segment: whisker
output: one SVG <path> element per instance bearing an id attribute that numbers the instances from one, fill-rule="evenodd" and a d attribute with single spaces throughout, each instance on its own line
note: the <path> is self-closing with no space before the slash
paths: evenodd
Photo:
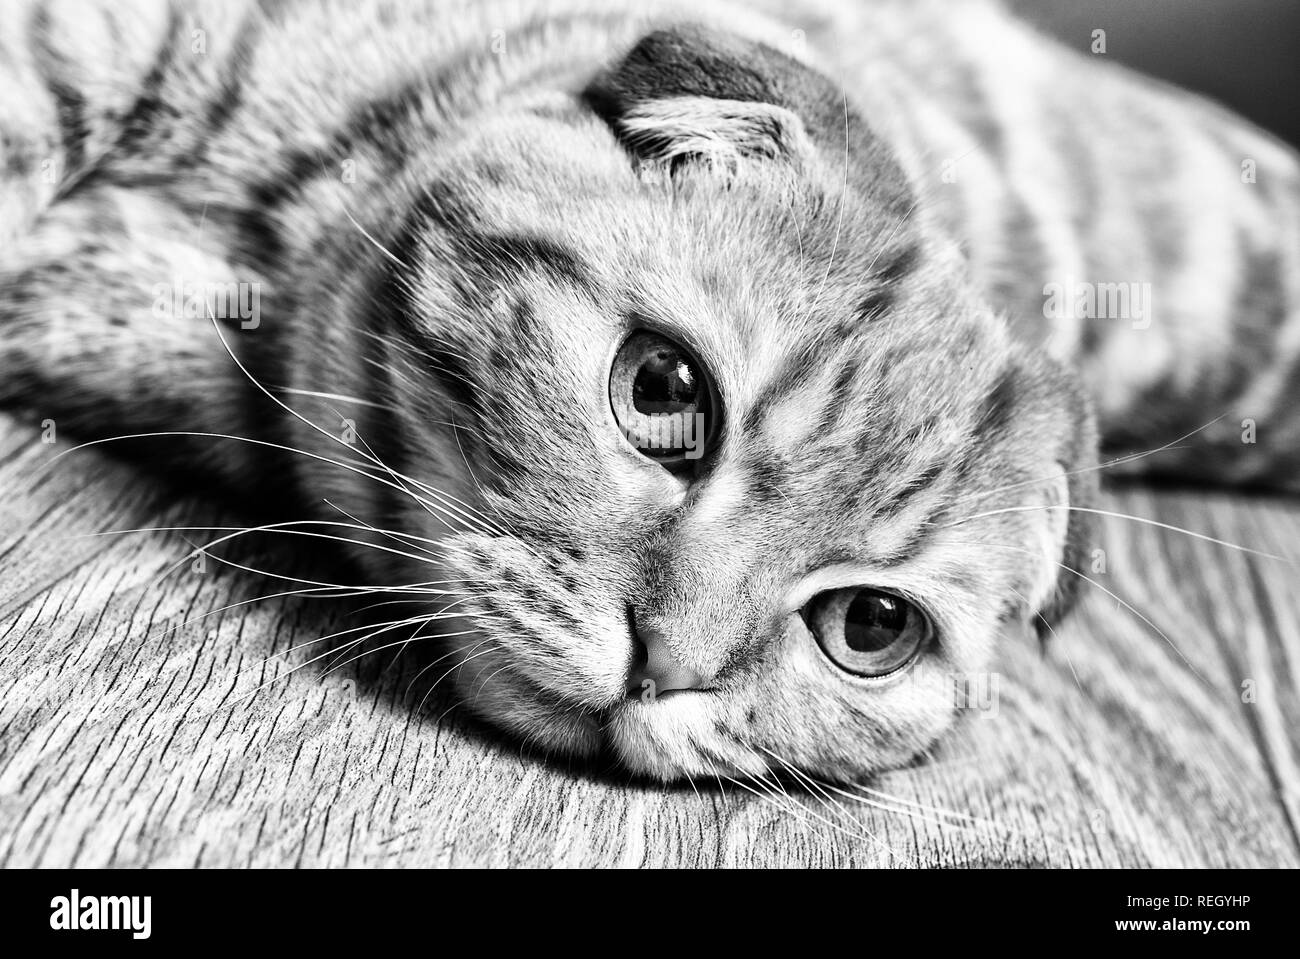
<path id="1" fill-rule="evenodd" d="M 374 649 L 365 650 L 343 661 L 330 664 L 324 671 L 323 675 L 327 675 L 332 672 L 366 657 L 382 651 L 400 646 L 404 648 L 414 640 L 414 635 L 405 639 L 385 644 Z M 452 633 L 440 634 L 421 638 L 435 638 L 444 639 L 473 634 L 477 630 L 463 630 Z"/>
<path id="2" fill-rule="evenodd" d="M 1195 675 L 1208 685 L 1211 685 L 1204 675 L 1192 664 L 1168 635 L 1147 617 L 1126 601 L 1094 579 L 1064 563 L 1056 562 L 1056 566 L 1081 578 L 1112 598 L 1144 623 L 1161 637 Z M 968 544 L 983 547 L 1013 550 L 1037 556 L 1032 550 L 1008 544 L 999 544 L 980 541 L 976 543 Z"/>
<path id="3" fill-rule="evenodd" d="M 266 665 L 275 659 L 286 656 L 311 646 L 347 635 L 372 629 L 377 630 L 363 637 L 363 640 L 391 628 L 400 628 L 406 625 L 421 625 L 446 619 L 456 619 L 460 616 L 450 616 L 442 617 L 434 614 L 417 616 L 380 623 L 368 623 L 345 629 L 306 641 L 292 644 L 286 649 L 277 653 L 273 653 L 236 672 L 235 677 Z M 349 649 L 356 644 L 350 639 L 346 645 Z M 320 658 L 331 654 L 328 650 Z"/>
<path id="4" fill-rule="evenodd" d="M 152 641 L 208 617 L 256 602 L 292 596 L 308 596 L 308 598 L 345 598 L 349 596 L 366 595 L 385 591 L 386 587 L 373 587 L 351 593 L 341 594 L 329 587 L 316 587 L 312 588 L 286 590 L 234 602 L 205 612 L 176 624 L 145 638 L 144 642 Z M 389 601 L 394 602 L 417 603 L 422 601 L 415 599 Z M 126 641 L 126 636 L 112 641 L 111 645 L 117 645 Z M 373 607 L 362 607 L 367 610 Z"/>
<path id="5" fill-rule="evenodd" d="M 209 304 L 208 313 L 218 337 L 228 354 L 248 380 L 265 396 L 280 408 L 317 433 L 353 452 L 358 451 L 340 437 L 318 425 L 277 397 L 259 381 L 252 374 L 234 352 L 227 340 Z M 404 486 L 369 472 L 358 470 L 362 474 L 411 496 L 419 502 L 425 502 L 422 498 L 416 497 Z M 364 454 L 377 466 L 384 466 L 372 455 Z"/>
<path id="6" fill-rule="evenodd" d="M 842 88 L 842 103 L 844 118 L 844 130 L 845 140 L 842 189 L 840 193 L 836 227 L 826 269 L 821 283 L 808 308 L 806 316 L 814 312 L 827 283 L 832 270 L 840 239 L 848 193 L 848 188 L 850 157 L 850 123 L 846 90 Z"/>
<path id="7" fill-rule="evenodd" d="M 277 386 L 277 392 L 288 393 L 316 398 L 335 400 L 382 410 L 395 413 L 395 408 L 390 404 L 380 403 L 362 398 L 335 393 L 308 390 L 284 386 Z"/>
<path id="8" fill-rule="evenodd" d="M 470 662 L 484 655 L 500 650 L 499 645 L 493 644 L 490 648 L 473 654 L 455 664 L 443 673 L 425 694 L 417 708 L 417 713 L 422 711 L 428 699 L 443 681 L 457 670 L 462 668 Z"/>
<path id="9" fill-rule="evenodd" d="M 1177 445 L 1223 420 L 1229 414 L 1225 413 L 1210 420 L 1187 433 L 1158 447 L 1138 452 L 1123 455 L 1101 463 L 1068 471 L 1063 474 L 1057 473 L 1036 479 L 1026 480 L 989 490 L 973 493 L 954 501 L 954 505 L 963 505 L 999 494 L 1056 480 L 1061 475 L 1068 477 L 1124 465 L 1177 447 Z"/>
<path id="10" fill-rule="evenodd" d="M 416 682 L 434 666 L 448 658 L 462 652 L 473 652 L 492 641 L 486 638 L 466 650 L 462 647 L 455 648 L 427 664 L 417 672 L 408 685 L 406 691 L 403 695 L 403 699 L 409 696 Z"/>
<path id="11" fill-rule="evenodd" d="M 320 454 L 265 440 L 229 434 L 200 431 L 154 431 L 100 438 L 82 443 L 51 457 L 39 468 L 38 472 L 51 468 L 63 457 L 97 445 L 135 439 L 182 437 L 223 439 L 276 449 L 304 456 L 343 469 L 387 486 L 409 496 L 414 495 L 403 486 L 358 466 Z M 457 516 L 438 504 L 428 504 L 448 513 L 453 519 Z M 450 529 L 455 529 L 444 518 L 443 523 Z M 322 430 L 328 436 L 333 435 Z"/>
<path id="12" fill-rule="evenodd" d="M 792 815 L 805 829 L 809 828 L 809 821 L 814 820 L 852 839 L 861 838 L 804 805 L 797 803 L 783 790 L 779 792 L 768 783 L 756 777 L 751 777 L 756 784 L 766 791 L 761 793 L 739 779 L 723 773 L 727 780 L 753 794 L 761 800 L 765 799 L 779 811 Z M 814 827 L 813 832 L 823 840 L 827 836 Z"/>
<path id="13" fill-rule="evenodd" d="M 1064 644 L 1060 643 L 1053 625 L 1041 612 L 1035 611 L 1034 615 L 1052 635 L 1055 642 L 1053 647 L 1060 650 L 1066 661 L 1077 687 L 1082 695 L 1084 691 L 1080 681 Z M 1030 600 L 1024 594 L 1012 587 L 1007 587 L 1024 603 L 1026 608 L 1030 608 Z"/>
<path id="14" fill-rule="evenodd" d="M 1268 553 L 1215 538 L 1207 535 L 1155 520 L 1114 511 L 1060 504 L 1047 503 L 1027 506 L 1007 507 L 981 512 L 950 523 L 940 525 L 941 529 L 952 528 L 982 518 L 1003 514 L 1025 512 L 1041 509 L 1058 509 L 1127 520 L 1179 533 L 1214 544 L 1264 558 L 1283 562 L 1295 566 L 1295 561 L 1283 556 Z"/>
<path id="15" fill-rule="evenodd" d="M 817 795 L 821 796 L 828 807 L 833 807 L 857 827 L 862 837 L 880 846 L 892 856 L 906 862 L 908 857 L 902 856 L 888 844 L 871 833 L 861 821 L 850 813 L 842 804 L 832 799 L 822 785 L 800 771 L 790 762 L 766 747 L 758 747 L 783 765 L 794 777 Z"/>

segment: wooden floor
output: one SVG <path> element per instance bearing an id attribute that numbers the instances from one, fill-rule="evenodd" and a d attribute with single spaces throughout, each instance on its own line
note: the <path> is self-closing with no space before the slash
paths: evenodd
<path id="1" fill-rule="evenodd" d="M 64 458 L 52 471 L 39 469 L 68 444 L 45 445 L 34 430 L 0 418 L 0 866 L 819 865 L 1297 866 L 1300 861 L 1300 588 L 1296 567 L 1132 521 L 1107 521 L 1097 545 L 1106 558 L 1080 609 L 1043 652 L 1033 645 L 1003 649 L 997 714 L 971 713 L 929 759 L 852 793 L 756 792 L 707 784 L 666 789 L 549 765 L 490 735 L 436 696 L 423 710 L 409 688 L 414 667 L 382 653 L 329 673 L 290 647 L 352 624 L 331 601 L 273 599 L 206 613 L 287 587 L 212 563 L 200 574 L 187 564 L 161 578 L 191 547 L 177 533 L 87 534 L 140 527 L 240 524 L 247 518 L 183 499 L 146 473 L 91 451 Z M 1273 553 L 1300 557 L 1300 503 L 1209 494 L 1131 490 L 1111 496 L 1108 507 Z"/>

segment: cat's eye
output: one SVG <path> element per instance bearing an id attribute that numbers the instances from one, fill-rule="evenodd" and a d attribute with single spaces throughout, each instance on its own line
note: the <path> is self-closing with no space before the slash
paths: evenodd
<path id="1" fill-rule="evenodd" d="M 673 472 L 682 472 L 692 469 L 708 453 L 717 433 L 720 407 L 714 387 L 706 370 L 685 347 L 657 333 L 640 329 L 625 340 L 615 355 L 609 379 L 610 402 L 619 429 L 638 452 Z"/>
<path id="2" fill-rule="evenodd" d="M 929 618 L 910 601 L 893 593 L 867 587 L 854 587 L 826 591 L 815 596 L 802 611 L 803 618 L 821 648 L 834 664 L 845 671 L 864 677 L 880 677 L 902 669 L 914 660 L 930 639 L 932 628 Z"/>

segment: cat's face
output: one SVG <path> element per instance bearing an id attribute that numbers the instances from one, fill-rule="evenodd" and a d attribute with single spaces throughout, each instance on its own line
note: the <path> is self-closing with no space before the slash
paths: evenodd
<path id="1" fill-rule="evenodd" d="M 491 523 L 472 530 L 413 509 L 405 522 L 446 545 L 475 631 L 457 638 L 455 680 L 467 704 L 546 750 L 589 755 L 607 749 L 628 768 L 666 778 L 794 767 L 825 778 L 850 778 L 907 761 L 948 726 L 966 683 L 987 690 L 990 655 L 999 635 L 1023 642 L 1034 617 L 1057 613 L 1080 532 L 1065 509 L 1089 490 L 1092 441 L 1085 405 L 1063 373 L 1011 342 L 1004 326 L 971 295 L 954 254 L 912 222 L 896 175 L 846 168 L 843 148 L 829 151 L 783 108 L 736 125 L 743 106 L 666 98 L 613 128 L 591 115 L 537 110 L 476 131 L 439 179 L 407 255 L 415 261 L 405 315 L 394 324 L 412 347 L 400 375 L 425 387 L 407 414 L 421 431 L 405 471 L 445 479 Z"/>

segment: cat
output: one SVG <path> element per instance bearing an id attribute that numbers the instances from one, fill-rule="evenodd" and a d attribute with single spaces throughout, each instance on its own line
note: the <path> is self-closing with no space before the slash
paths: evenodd
<path id="1" fill-rule="evenodd" d="M 365 579 L 419 605 L 467 703 L 489 721 L 548 753 L 613 756 L 630 772 L 663 779 L 797 769 L 826 780 L 853 780 L 911 761 L 954 722 L 954 688 L 988 671 L 998 642 L 1024 642 L 1062 618 L 1076 598 L 1100 473 L 1162 472 L 1203 481 L 1297 489 L 1300 362 L 1300 171 L 1294 151 L 1204 100 L 1047 41 L 991 3 L 510 2 L 246 0 L 9 3 L 0 36 L 0 398 L 85 439 L 149 434 L 148 459 L 265 501 L 288 492 L 312 517 L 285 521 L 285 534 L 340 538 Z"/>

